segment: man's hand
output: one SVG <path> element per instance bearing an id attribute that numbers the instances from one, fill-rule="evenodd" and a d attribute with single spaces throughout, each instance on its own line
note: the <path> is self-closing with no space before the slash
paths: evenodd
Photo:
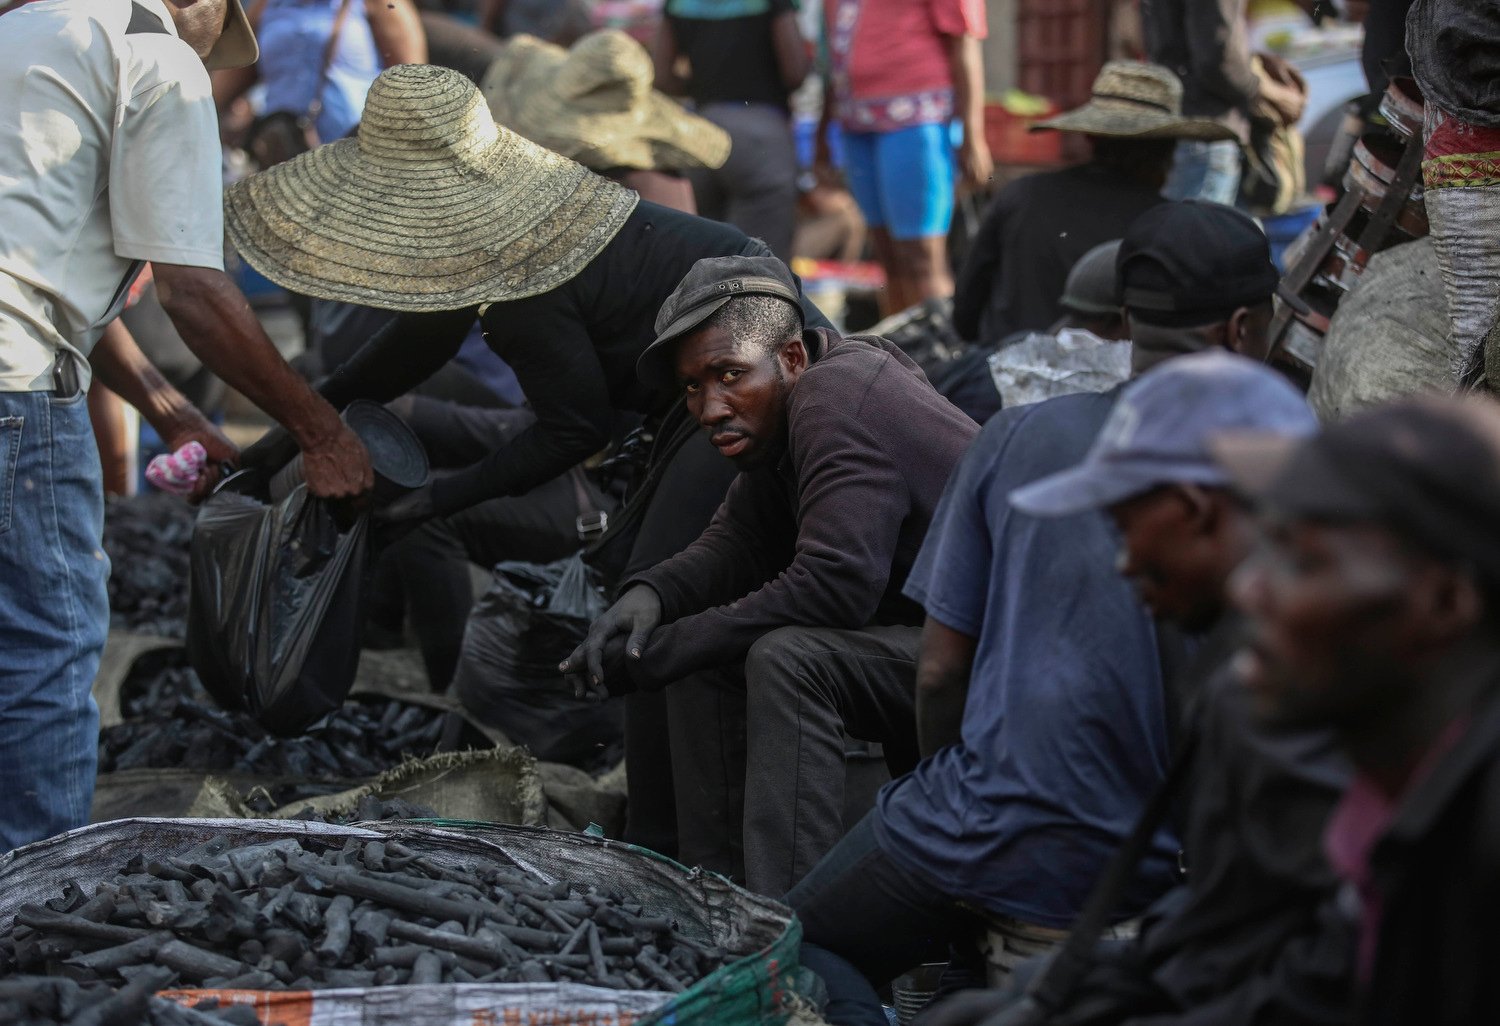
<path id="1" fill-rule="evenodd" d="M 303 450 L 303 476 L 310 494 L 323 499 L 351 499 L 366 495 L 374 485 L 374 476 L 367 451 L 359 437 L 340 421 L 338 429 L 318 443 Z"/>
<path id="2" fill-rule="evenodd" d="M 660 598 L 652 588 L 638 584 L 629 590 L 591 625 L 585 640 L 558 667 L 573 683 L 575 697 L 599 697 L 605 685 L 606 662 L 612 664 L 617 674 L 625 672 L 622 661 L 639 661 L 652 634 L 661 621 L 662 613 Z M 627 635 L 622 659 L 616 647 L 619 638 Z"/>
<path id="3" fill-rule="evenodd" d="M 179 416 L 177 429 L 163 440 L 171 451 L 179 450 L 189 443 L 195 441 L 202 445 L 207 455 L 207 461 L 193 490 L 186 499 L 195 505 L 202 501 L 219 482 L 224 465 L 236 469 L 240 459 L 240 450 L 223 433 L 195 407 Z"/>

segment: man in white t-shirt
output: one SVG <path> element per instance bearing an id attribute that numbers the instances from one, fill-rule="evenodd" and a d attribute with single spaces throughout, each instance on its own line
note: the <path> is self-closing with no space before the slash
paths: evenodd
<path id="1" fill-rule="evenodd" d="M 357 497 L 373 483 L 367 453 L 336 415 L 282 360 L 223 269 L 222 191 L 218 129 L 207 68 L 243 66 L 255 61 L 258 50 L 239 0 L 33 0 L 4 14 L 0 27 L 0 851 L 88 822 L 97 748 L 97 713 L 90 691 L 107 630 L 107 560 L 100 548 L 103 515 L 100 467 L 83 396 L 93 375 L 134 405 L 173 446 L 196 438 L 221 455 L 226 447 L 199 413 L 162 379 L 122 332 L 106 332 L 143 262 L 151 261 L 160 299 L 186 342 L 209 368 L 283 424 L 302 447 L 309 489 L 324 497 Z"/>

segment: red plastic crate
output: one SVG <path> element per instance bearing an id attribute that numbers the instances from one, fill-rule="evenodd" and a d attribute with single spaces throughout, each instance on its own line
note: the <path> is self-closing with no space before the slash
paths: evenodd
<path id="1" fill-rule="evenodd" d="M 1044 165 L 1060 163 L 1063 159 L 1062 134 L 1054 131 L 1030 132 L 1030 126 L 1051 116 L 1056 110 L 1034 117 L 1023 116 L 1012 113 L 1000 104 L 992 103 L 985 107 L 985 136 L 992 156 L 996 163 L 1018 165 Z"/>

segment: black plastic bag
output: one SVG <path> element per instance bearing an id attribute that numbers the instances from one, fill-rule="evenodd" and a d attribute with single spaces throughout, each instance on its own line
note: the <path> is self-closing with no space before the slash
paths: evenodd
<path id="1" fill-rule="evenodd" d="M 467 712 L 478 721 L 503 731 L 511 740 L 529 748 L 539 759 L 594 768 L 600 757 L 622 738 L 623 724 L 620 703 L 576 699 L 557 666 L 583 639 L 591 621 L 605 610 L 605 599 L 580 555 L 547 564 L 509 562 L 496 565 L 490 587 L 476 603 L 470 615 L 454 680 L 454 693 Z"/>
<path id="2" fill-rule="evenodd" d="M 327 502 L 311 497 L 301 484 L 275 504 L 245 492 L 261 480 L 250 473 L 232 477 L 201 506 L 191 545 L 190 586 L 187 641 L 190 660 L 206 689 L 226 709 L 247 711 L 270 731 L 285 736 L 298 734 L 341 705 L 353 683 L 358 663 L 369 540 L 368 514 L 342 527 Z"/>

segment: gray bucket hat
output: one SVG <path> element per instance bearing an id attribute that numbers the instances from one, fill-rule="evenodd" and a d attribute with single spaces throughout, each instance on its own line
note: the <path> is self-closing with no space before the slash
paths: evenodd
<path id="1" fill-rule="evenodd" d="M 748 295 L 767 295 L 785 300 L 797 310 L 799 319 L 805 325 L 799 291 L 790 271 L 780 259 L 767 256 L 724 256 L 700 259 L 662 305 L 655 323 L 657 337 L 638 358 L 637 371 L 638 378 L 650 387 L 669 390 L 674 387 L 676 342 L 700 326 L 732 299 Z"/>

